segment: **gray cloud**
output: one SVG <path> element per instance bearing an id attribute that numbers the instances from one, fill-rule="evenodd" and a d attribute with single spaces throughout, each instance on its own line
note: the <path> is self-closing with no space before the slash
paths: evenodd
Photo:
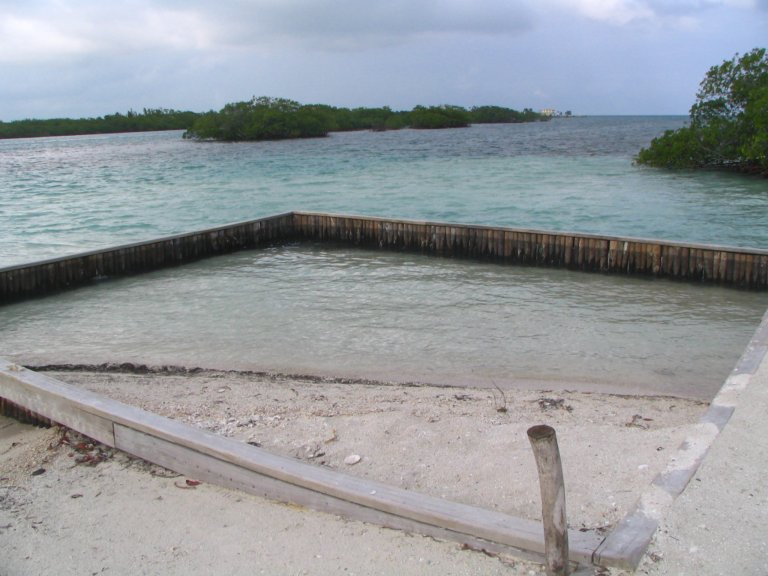
<path id="1" fill-rule="evenodd" d="M 5 119 L 59 115 L 96 115 L 145 106 L 205 110 L 256 95 L 284 96 L 301 101 L 351 106 L 381 105 L 408 108 L 416 104 L 449 103 L 465 105 L 495 104 L 534 108 L 555 107 L 581 113 L 658 113 L 687 111 L 704 71 L 721 60 L 765 43 L 767 0 L 366 0 L 123 0 L 119 3 L 96 0 L 0 0 L 0 111 Z"/>
<path id="2" fill-rule="evenodd" d="M 216 16 L 220 41 L 237 44 L 259 44 L 265 41 L 283 41 L 299 45 L 308 45 L 315 49 L 341 50 L 346 49 L 356 50 L 401 42 L 410 38 L 427 35 L 462 34 L 493 35 L 516 35 L 530 28 L 534 20 L 532 12 L 525 4 L 493 0 L 453 0 L 449 1 L 427 0 L 416 2 L 405 0 L 377 0 L 362 2 L 358 0 L 319 0 L 312 2 L 266 0 L 258 2 L 241 2 L 233 4 L 227 11 Z"/>
<path id="3" fill-rule="evenodd" d="M 723 8 L 735 10 L 750 10 L 768 2 L 768 0 L 615 0 L 608 2 L 604 0 L 553 0 L 566 10 L 573 10 L 589 18 L 621 26 L 636 22 L 642 22 L 669 25 L 689 26 L 708 13 L 719 8 Z"/>
<path id="4" fill-rule="evenodd" d="M 84 0 L 63 3 L 41 0 L 19 3 L 2 0 L 3 10 L 0 14 L 0 61 L 11 62 L 47 61 L 96 53 L 151 50 L 158 48 L 185 50 L 212 50 L 225 48 L 252 47 L 273 48 L 277 45 L 335 51 L 362 50 L 395 44 L 426 35 L 516 35 L 532 27 L 535 12 L 524 2 L 511 3 L 504 0 L 424 0 L 417 2 L 405 0 L 237 0 L 218 4 L 200 0 L 127 0 L 112 4 Z"/>

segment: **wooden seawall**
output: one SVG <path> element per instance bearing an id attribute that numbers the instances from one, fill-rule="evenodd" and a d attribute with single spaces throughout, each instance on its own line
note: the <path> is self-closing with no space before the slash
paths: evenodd
<path id="1" fill-rule="evenodd" d="M 768 250 L 746 249 L 630 238 L 506 228 L 300 212 L 292 212 L 241 223 L 33 263 L 0 268 L 0 303 L 80 286 L 102 278 L 130 275 L 180 264 L 248 248 L 298 241 L 348 243 L 367 248 L 417 252 L 436 255 L 496 261 L 505 263 L 557 267 L 575 270 L 673 278 L 761 290 L 768 288 Z"/>
<path id="2" fill-rule="evenodd" d="M 132 244 L 115 247 L 32 263 L 0 268 L 0 303 L 81 286 L 100 279 L 132 275 L 178 265 L 221 254 L 282 242 L 293 233 L 293 215 L 288 213 L 265 218 Z"/>
<path id="3" fill-rule="evenodd" d="M 424 252 L 437 255 L 501 261 L 506 263 L 558 267 L 576 270 L 630 274 L 683 279 L 756 289 L 768 288 L 768 250 L 746 249 L 583 234 L 452 224 L 294 212 L 294 236 L 300 240 L 348 242 L 365 247 Z"/>

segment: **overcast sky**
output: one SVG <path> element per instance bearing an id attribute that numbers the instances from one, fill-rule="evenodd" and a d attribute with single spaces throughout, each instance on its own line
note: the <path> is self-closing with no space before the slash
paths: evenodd
<path id="1" fill-rule="evenodd" d="M 217 0 L 0 0 L 0 121 L 25 118 L 84 117 L 156 107 L 203 111 L 262 95 L 347 107 L 388 105 L 396 109 L 411 109 L 415 104 L 500 105 L 520 109 L 549 107 L 578 114 L 686 114 L 708 67 L 753 48 L 768 46 L 768 0 Z"/>

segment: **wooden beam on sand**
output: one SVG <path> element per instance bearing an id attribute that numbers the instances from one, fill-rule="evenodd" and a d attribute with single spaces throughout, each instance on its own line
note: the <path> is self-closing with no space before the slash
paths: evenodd
<path id="1" fill-rule="evenodd" d="M 460 543 L 468 547 L 494 554 L 507 554 L 542 561 L 545 548 L 543 527 L 541 523 L 413 492 L 378 482 L 352 476 L 291 458 L 273 454 L 263 449 L 198 429 L 95 394 L 0 359 L 0 396 L 107 445 L 180 473 L 211 483 L 279 501 L 291 503 L 353 519 Z M 593 531 L 570 530 L 570 561 L 590 565 L 594 553 L 604 537 Z"/>

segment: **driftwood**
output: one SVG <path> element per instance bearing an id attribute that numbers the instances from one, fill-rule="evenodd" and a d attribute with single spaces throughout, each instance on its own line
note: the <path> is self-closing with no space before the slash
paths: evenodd
<path id="1" fill-rule="evenodd" d="M 568 560 L 569 550 L 564 479 L 555 429 L 546 425 L 537 425 L 528 429 L 527 433 L 535 456 L 540 482 L 545 543 L 546 572 L 548 576 L 567 576 L 569 572 Z"/>

